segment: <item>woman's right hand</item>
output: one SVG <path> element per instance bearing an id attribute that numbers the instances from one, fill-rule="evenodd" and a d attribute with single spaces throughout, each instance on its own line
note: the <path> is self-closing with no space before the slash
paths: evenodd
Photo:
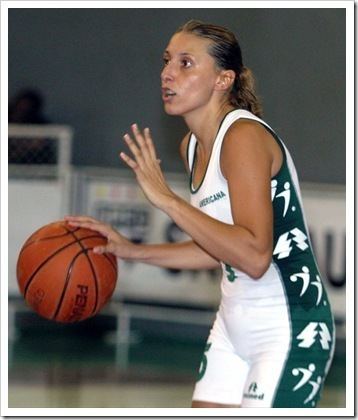
<path id="1" fill-rule="evenodd" d="M 107 245 L 97 246 L 93 248 L 93 252 L 98 254 L 111 253 L 120 258 L 125 259 L 133 258 L 136 245 L 132 242 L 123 236 L 110 225 L 99 221 L 94 218 L 87 216 L 67 216 L 63 219 L 71 226 L 84 228 L 92 230 L 101 234 L 107 239 Z"/>

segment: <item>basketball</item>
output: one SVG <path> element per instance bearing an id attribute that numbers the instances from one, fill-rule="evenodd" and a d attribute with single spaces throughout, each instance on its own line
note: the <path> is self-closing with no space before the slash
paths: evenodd
<path id="1" fill-rule="evenodd" d="M 96 254 L 92 251 L 95 246 L 107 244 L 106 238 L 97 232 L 87 229 L 69 226 L 66 222 L 59 221 L 44 226 L 32 234 L 26 241 L 20 251 L 17 263 L 17 278 L 20 291 L 28 305 L 41 316 L 54 321 L 68 323 L 80 321 L 93 316 L 99 312 L 112 296 L 117 280 L 117 262 L 115 256 L 111 254 Z"/>

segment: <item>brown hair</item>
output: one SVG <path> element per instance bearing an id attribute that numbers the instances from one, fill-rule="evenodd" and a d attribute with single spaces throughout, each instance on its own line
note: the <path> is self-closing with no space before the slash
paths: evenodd
<path id="1" fill-rule="evenodd" d="M 233 106 L 248 110 L 260 118 L 262 115 L 262 108 L 255 91 L 255 80 L 253 74 L 250 69 L 243 65 L 241 49 L 235 35 L 229 30 L 224 27 L 206 23 L 196 20 L 190 20 L 178 29 L 175 33 L 182 32 L 191 33 L 200 37 L 210 39 L 212 43 L 209 49 L 208 53 L 214 58 L 217 65 L 220 69 L 233 70 L 236 75 L 230 94 L 230 102 Z"/>

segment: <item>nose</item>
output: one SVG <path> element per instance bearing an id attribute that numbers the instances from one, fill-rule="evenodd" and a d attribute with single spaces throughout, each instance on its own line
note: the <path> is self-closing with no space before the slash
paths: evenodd
<path id="1" fill-rule="evenodd" d="M 174 79 L 175 73 L 173 67 L 168 63 L 163 69 L 161 73 L 161 81 L 165 83 L 166 82 L 172 81 Z"/>

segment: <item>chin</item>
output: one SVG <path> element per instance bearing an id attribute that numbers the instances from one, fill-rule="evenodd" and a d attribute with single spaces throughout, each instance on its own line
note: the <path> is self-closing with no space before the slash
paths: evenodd
<path id="1" fill-rule="evenodd" d="M 166 114 L 173 116 L 180 116 L 184 114 L 174 107 L 169 106 L 166 104 L 164 104 L 164 110 Z"/>

